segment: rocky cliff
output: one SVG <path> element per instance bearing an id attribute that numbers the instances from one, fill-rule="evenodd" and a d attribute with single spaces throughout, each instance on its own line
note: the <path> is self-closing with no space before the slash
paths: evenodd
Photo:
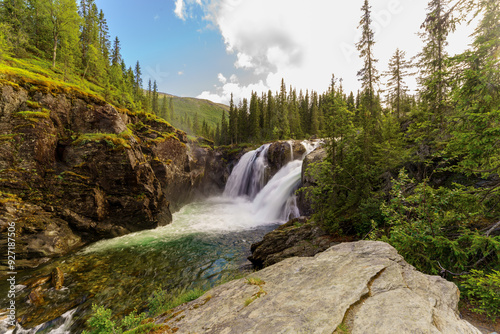
<path id="1" fill-rule="evenodd" d="M 334 246 L 312 258 L 290 258 L 243 278 L 214 288 L 198 299 L 175 309 L 157 320 L 157 323 L 165 323 L 174 333 L 264 333 L 385 333 L 479 333 L 481 332 L 460 317 L 458 310 L 459 291 L 455 285 L 438 276 L 424 275 L 405 262 L 393 247 L 382 242 L 361 241 L 352 243 L 344 243 Z"/>
<path id="2" fill-rule="evenodd" d="M 189 142 L 185 133 L 174 128 L 164 121 L 151 114 L 118 109 L 91 95 L 69 89 L 55 92 L 26 82 L 2 82 L 0 86 L 0 233 L 4 233 L 9 222 L 16 222 L 17 269 L 36 266 L 55 256 L 59 256 L 95 240 L 117 236 L 170 223 L 172 211 L 201 193 L 215 191 L 222 187 L 229 172 L 220 158 L 223 153 L 215 151 L 208 144 L 201 147 Z M 0 249 L 6 249 L 6 239 L 2 238 Z"/>

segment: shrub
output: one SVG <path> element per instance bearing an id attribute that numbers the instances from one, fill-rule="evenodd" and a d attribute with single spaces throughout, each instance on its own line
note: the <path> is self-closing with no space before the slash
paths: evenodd
<path id="1" fill-rule="evenodd" d="M 492 319 L 500 316 L 500 271 L 493 270 L 490 274 L 486 274 L 481 270 L 472 270 L 470 274 L 466 276 L 464 280 L 461 284 L 461 287 L 465 295 L 474 307 L 473 311 L 481 314 L 485 314 Z"/>
<path id="2" fill-rule="evenodd" d="M 83 332 L 86 334 L 112 334 L 119 333 L 118 327 L 115 322 L 111 320 L 112 314 L 112 310 L 93 304 L 92 307 L 93 314 L 91 318 L 87 322 L 92 329 L 90 332 Z"/>
<path id="3" fill-rule="evenodd" d="M 423 182 L 417 185 L 402 169 L 397 180 L 393 180 L 390 202 L 381 204 L 381 210 L 390 226 L 389 234 L 381 239 L 393 245 L 404 258 L 418 269 L 427 273 L 435 274 L 439 273 L 438 260 L 446 269 L 456 272 L 467 270 L 482 262 L 488 264 L 483 259 L 496 257 L 500 261 L 500 236 L 487 236 L 475 230 L 474 225 L 478 219 L 482 218 L 485 212 L 484 206 L 474 192 L 462 186 L 456 185 L 452 188 L 446 188 L 442 187 L 435 189 Z"/>

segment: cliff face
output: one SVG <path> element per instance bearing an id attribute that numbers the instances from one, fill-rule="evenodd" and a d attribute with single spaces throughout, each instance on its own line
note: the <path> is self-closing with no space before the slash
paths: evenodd
<path id="1" fill-rule="evenodd" d="M 210 147 L 201 148 L 189 143 L 186 134 L 172 127 L 166 122 L 150 114 L 118 110 L 98 99 L 71 91 L 55 94 L 10 84 L 0 87 L 0 233 L 4 233 L 9 222 L 15 222 L 17 231 L 16 243 L 18 269 L 37 265 L 52 257 L 64 254 L 91 241 L 113 237 L 136 231 L 165 225 L 171 222 L 171 207 L 175 208 L 200 193 L 216 190 L 224 181 L 225 168 L 215 164 L 216 153 Z M 6 248 L 6 239 L 1 239 L 0 248 Z"/>

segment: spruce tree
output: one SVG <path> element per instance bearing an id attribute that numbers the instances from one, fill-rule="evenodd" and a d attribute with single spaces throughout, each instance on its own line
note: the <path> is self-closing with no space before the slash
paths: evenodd
<path id="1" fill-rule="evenodd" d="M 158 114 L 159 112 L 159 101 L 158 87 L 156 81 L 156 79 L 153 84 L 153 89 L 151 99 L 152 112 L 155 114 Z"/>
<path id="2" fill-rule="evenodd" d="M 251 97 L 249 111 L 249 122 L 248 127 L 249 127 L 248 131 L 250 141 L 256 142 L 259 138 L 260 133 L 259 120 L 260 116 L 259 112 L 260 112 L 258 97 L 256 92 L 252 92 Z"/>
<path id="3" fill-rule="evenodd" d="M 358 28 L 361 28 L 361 32 L 362 32 L 360 41 L 356 45 L 359 52 L 360 50 L 360 57 L 363 61 L 363 68 L 359 70 L 357 75 L 362 83 L 362 87 L 368 102 L 370 110 L 372 113 L 374 108 L 373 104 L 375 99 L 375 86 L 378 82 L 379 78 L 378 72 L 374 65 L 379 61 L 374 58 L 373 49 L 375 44 L 373 31 L 371 27 L 372 22 L 371 15 L 371 7 L 369 4 L 368 0 L 365 0 L 361 9 L 362 11 L 362 16 Z"/>
<path id="4" fill-rule="evenodd" d="M 234 105 L 233 98 L 233 94 L 231 94 L 230 102 L 229 117 L 229 125 L 228 132 L 231 145 L 232 144 L 238 143 L 238 116 L 237 109 Z"/>
<path id="5" fill-rule="evenodd" d="M 446 63 L 448 56 L 446 50 L 448 33 L 454 29 L 454 23 L 448 10 L 448 0 L 431 0 L 428 5 L 426 18 L 420 28 L 424 30 L 419 34 L 425 44 L 423 49 L 418 55 L 418 61 L 417 65 L 420 73 L 418 79 L 420 93 L 425 110 L 429 115 L 425 117 L 432 120 L 428 126 L 433 127 L 436 123 L 443 131 L 444 123 L 444 118 L 450 108 L 448 92 L 449 90 L 448 82 L 449 70 Z"/>
<path id="6" fill-rule="evenodd" d="M 383 74 L 388 77 L 387 88 L 388 89 L 387 102 L 395 112 L 398 119 L 402 115 L 403 105 L 408 89 L 403 78 L 408 75 L 408 68 L 410 68 L 410 64 L 404 59 L 406 52 L 397 49 L 393 56 L 389 62 L 389 70 Z"/>
<path id="7" fill-rule="evenodd" d="M 452 126 L 452 134 L 447 150 L 449 156 L 460 158 L 459 171 L 468 175 L 478 175 L 486 177 L 500 173 L 500 147 L 499 143 L 500 133 L 500 60 L 499 54 L 500 46 L 500 7 L 497 0 L 482 0 L 476 3 L 472 3 L 466 8 L 477 16 L 482 15 L 480 22 L 473 34 L 472 50 L 464 52 L 453 59 L 455 78 L 452 97 L 452 101 L 457 113 L 451 116 L 449 122 Z M 488 192 L 499 193 L 500 183 L 497 177 L 492 177 L 489 182 Z"/>

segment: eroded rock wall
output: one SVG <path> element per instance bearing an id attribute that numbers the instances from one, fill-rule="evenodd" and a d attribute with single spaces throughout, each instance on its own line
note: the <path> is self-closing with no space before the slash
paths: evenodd
<path id="1" fill-rule="evenodd" d="M 209 146 L 202 148 L 188 142 L 186 134 L 153 115 L 120 110 L 92 96 L 73 92 L 55 94 L 37 91 L 36 87 L 25 87 L 14 85 L 2 85 L 0 89 L 0 233 L 4 233 L 8 222 L 17 222 L 18 269 L 37 265 L 55 256 L 59 256 L 92 241 L 165 225 L 171 222 L 171 211 L 200 194 L 217 191 L 224 179 L 223 169 L 215 164 L 216 152 Z M 6 247 L 6 238 L 1 238 L 0 249 Z"/>

